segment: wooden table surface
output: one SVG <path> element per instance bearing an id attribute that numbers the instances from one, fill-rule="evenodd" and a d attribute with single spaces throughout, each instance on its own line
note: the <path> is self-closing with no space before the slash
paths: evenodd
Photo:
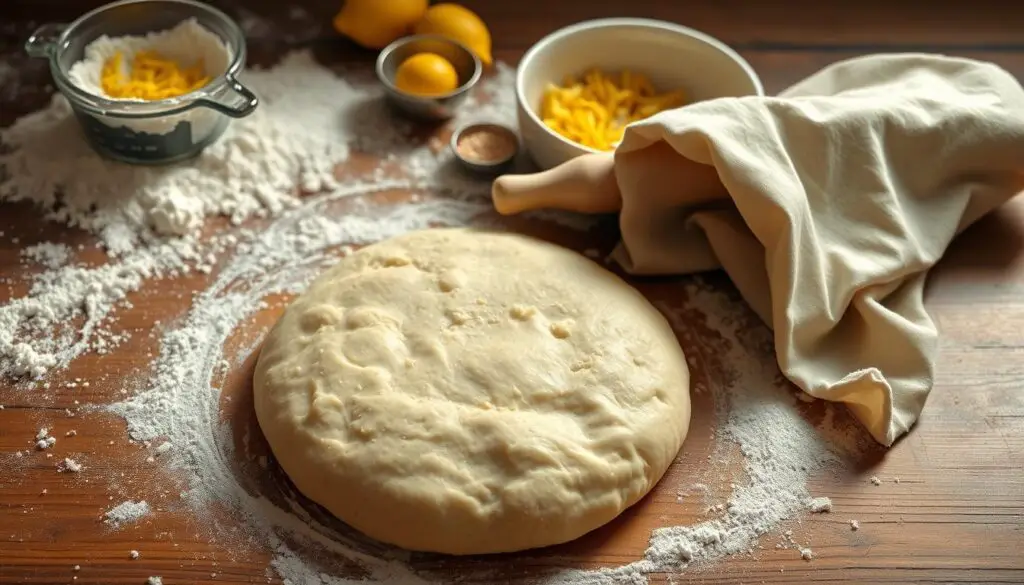
<path id="1" fill-rule="evenodd" d="M 1019 198 L 978 223 L 956 241 L 931 278 L 926 303 L 943 331 L 936 386 L 917 428 L 890 450 L 871 447 L 848 470 L 812 477 L 814 492 L 831 496 L 836 512 L 802 519 L 802 532 L 813 536 L 816 557 L 811 563 L 767 545 L 755 558 L 740 555 L 680 578 L 704 583 L 913 582 L 1024 583 L 1024 204 Z M 162 574 L 165 583 L 277 583 L 267 570 L 270 550 L 228 550 L 198 527 L 196 520 L 161 498 L 144 467 L 145 450 L 128 443 L 123 420 L 94 412 L 66 418 L 65 409 L 120 400 L 120 385 L 112 382 L 50 392 L 45 400 L 4 380 L 0 390 L 0 534 L 0 583 L 143 583 L 148 575 Z M 933 51 L 991 60 L 1024 79 L 1024 7 L 1018 3 L 938 2 L 925 9 L 899 2 L 717 2 L 518 0 L 514 2 L 468 2 L 492 26 L 497 58 L 513 64 L 529 45 L 553 29 L 585 18 L 626 15 L 665 18 L 703 30 L 735 46 L 759 73 L 771 94 L 835 60 L 876 51 Z M 653 495 L 608 526 L 575 543 L 540 553 L 487 561 L 505 569 L 500 582 L 511 582 L 543 566 L 591 567 L 619 565 L 642 556 L 651 528 L 700 519 L 699 502 L 678 504 L 671 490 L 659 486 Z M 335 37 L 328 24 L 338 2 L 299 2 L 307 15 L 298 19 L 283 2 L 232 0 L 217 3 L 245 25 L 254 62 L 269 64 L 284 50 L 309 45 L 323 61 L 372 63 L 373 55 Z M 37 24 L 67 20 L 100 3 L 81 0 L 4 0 L 0 13 L 0 125 L 42 106 L 51 90 L 45 64 L 22 56 L 20 45 Z M 79 258 L 103 261 L 89 235 L 40 221 L 38 211 L 7 204 L 0 215 L 0 271 L 17 283 L 26 275 L 18 257 L 20 246 L 53 239 L 87 246 Z M 132 297 L 134 307 L 118 313 L 122 326 L 146 329 L 161 318 L 181 314 L 188 304 L 180 294 L 204 286 L 202 277 L 187 277 L 149 285 Z M 118 379 L 145 370 L 153 346 L 131 344 L 106 357 L 84 355 L 53 379 Z M 54 457 L 84 453 L 105 478 L 124 476 L 116 487 L 106 480 L 55 473 L 52 461 L 39 458 L 15 465 L 5 453 L 27 449 L 38 427 L 48 425 L 59 438 Z M 127 495 L 151 498 L 162 511 L 122 530 L 111 531 L 100 522 L 101 514 Z M 669 472 L 666 485 L 699 470 L 709 448 L 706 436 L 694 432 L 687 444 L 687 456 Z M 255 431 L 250 404 L 240 399 L 225 415 L 237 428 Z M 245 398 L 251 361 L 230 375 L 224 389 Z M 693 428 L 705 429 L 714 421 L 697 408 Z M 851 517 L 862 523 L 859 532 L 848 529 Z M 143 554 L 137 561 L 127 556 L 133 548 Z M 446 574 L 457 575 L 459 566 L 448 564 Z M 711 277 L 722 288 L 730 287 L 724 278 Z M 883 480 L 877 487 L 866 480 L 873 475 Z"/>

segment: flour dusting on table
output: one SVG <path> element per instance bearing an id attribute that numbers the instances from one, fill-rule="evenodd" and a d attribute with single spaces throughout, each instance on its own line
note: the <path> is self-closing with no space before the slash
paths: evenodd
<path id="1" fill-rule="evenodd" d="M 0 155 L 0 200 L 31 202 L 50 219 L 95 233 L 108 255 L 105 264 L 83 264 L 71 250 L 39 245 L 23 257 L 41 266 L 25 295 L 0 307 L 0 376 L 41 379 L 33 387 L 49 385 L 44 378 L 86 352 L 107 352 L 135 334 L 111 327 L 130 294 L 159 278 L 169 279 L 197 272 L 215 274 L 210 285 L 195 294 L 188 312 L 160 329 L 159 354 L 143 387 L 128 386 L 129 397 L 106 408 L 124 417 L 134 441 L 160 441 L 152 459 L 188 481 L 182 500 L 204 519 L 213 507 L 227 509 L 249 527 L 243 541 L 274 550 L 273 567 L 288 584 L 342 585 L 371 582 L 404 585 L 433 583 L 408 565 L 409 553 L 374 543 L 309 511 L 292 494 L 270 497 L 255 490 L 232 463 L 239 460 L 230 423 L 222 420 L 219 386 L 234 364 L 225 353 L 225 343 L 270 303 L 303 290 L 308 281 L 354 247 L 415 229 L 441 225 L 496 225 L 485 182 L 461 174 L 446 151 L 414 139 L 409 124 L 393 117 L 381 103 L 379 89 L 318 65 L 307 52 L 296 52 L 271 69 L 249 72 L 244 79 L 264 100 L 254 116 L 234 122 L 229 132 L 196 160 L 165 168 L 132 167 L 99 159 L 78 136 L 76 126 L 62 97 L 0 133 L 9 150 Z M 661 307 L 707 371 L 718 414 L 717 445 L 738 445 L 744 466 L 725 502 L 712 507 L 712 516 L 699 524 L 656 529 L 642 559 L 621 567 L 591 571 L 553 570 L 538 578 L 547 585 L 643 584 L 651 572 L 673 572 L 756 549 L 759 538 L 816 505 L 806 485 L 809 474 L 837 460 L 821 430 L 801 417 L 774 361 L 770 334 L 739 300 L 692 278 L 675 303 Z M 514 125 L 513 71 L 500 63 L 456 121 L 489 120 Z M 335 179 L 334 166 L 360 151 L 384 158 L 384 162 L 357 178 Z M 129 500 L 107 511 L 106 519 L 117 525 L 153 513 L 146 502 Z M 587 229 L 595 220 L 566 214 L 540 213 L 532 215 L 574 229 Z M 393 189 L 413 190 L 413 201 L 394 204 L 367 201 L 375 194 Z M 270 220 L 256 227 L 210 226 L 209 216 L 227 216 L 235 225 L 260 216 Z M 59 471 L 79 473 L 83 465 L 69 458 L 58 464 Z M 707 478 L 703 482 L 677 488 L 706 493 Z M 789 537 L 785 545 L 797 559 L 803 550 Z M 468 568 L 464 577 L 490 578 Z M 223 543 L 240 536 L 218 533 Z M 355 566 L 365 575 L 347 578 Z"/>
<path id="2" fill-rule="evenodd" d="M 150 514 L 151 510 L 149 504 L 145 501 L 133 501 L 129 500 L 121 503 L 107 511 L 104 515 L 104 522 L 109 525 L 116 528 L 124 524 L 135 522 Z"/>
<path id="3" fill-rule="evenodd" d="M 46 242 L 23 248 L 21 252 L 23 259 L 27 262 L 35 262 L 50 270 L 55 270 L 67 263 L 72 253 L 71 249 L 66 245 L 58 243 Z"/>

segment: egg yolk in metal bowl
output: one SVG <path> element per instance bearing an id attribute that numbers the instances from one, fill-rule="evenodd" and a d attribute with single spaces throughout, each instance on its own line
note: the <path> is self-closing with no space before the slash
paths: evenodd
<path id="1" fill-rule="evenodd" d="M 614 149 L 620 140 L 627 125 L 663 111 L 683 106 L 686 102 L 684 93 L 680 90 L 658 93 L 646 76 L 627 70 L 612 75 L 595 68 L 585 72 L 581 77 L 567 77 L 562 85 L 548 84 L 542 100 L 540 113 L 543 123 L 555 132 L 567 139 L 596 150 L 607 151 Z"/>
<path id="2" fill-rule="evenodd" d="M 396 87 L 402 92 L 424 97 L 431 97 L 445 94 L 455 90 L 459 84 L 458 74 L 454 66 L 446 59 L 439 55 L 431 53 L 418 53 L 407 58 L 400 64 L 396 71 L 394 81 Z"/>

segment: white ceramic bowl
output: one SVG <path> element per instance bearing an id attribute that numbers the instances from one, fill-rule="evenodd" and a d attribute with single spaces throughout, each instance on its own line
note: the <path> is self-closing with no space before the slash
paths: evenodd
<path id="1" fill-rule="evenodd" d="M 541 39 L 526 52 L 518 67 L 516 81 L 518 123 L 523 145 L 536 164 L 543 169 L 551 168 L 579 155 L 597 151 L 564 138 L 548 128 L 538 115 L 543 94 L 548 83 L 561 84 L 566 75 L 577 75 L 594 66 L 610 72 L 626 68 L 647 75 L 657 90 L 664 91 L 681 88 L 687 93 L 687 103 L 722 97 L 764 94 L 763 85 L 753 69 L 739 54 L 717 39 L 690 28 L 667 22 L 637 18 L 608 18 L 581 22 L 558 30 Z"/>

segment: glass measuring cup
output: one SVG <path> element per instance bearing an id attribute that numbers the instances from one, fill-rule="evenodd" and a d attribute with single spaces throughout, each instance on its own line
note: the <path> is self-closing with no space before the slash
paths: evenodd
<path id="1" fill-rule="evenodd" d="M 252 113 L 258 105 L 258 97 L 236 80 L 236 76 L 244 67 L 246 52 L 244 35 L 238 25 L 222 12 L 203 3 L 191 0 L 121 0 L 88 12 L 70 24 L 51 23 L 40 26 L 25 43 L 25 50 L 30 56 L 48 59 L 55 85 L 67 99 L 90 145 L 102 155 L 125 162 L 139 164 L 168 164 L 193 157 L 220 137 L 232 118 L 241 118 Z M 218 37 L 227 51 L 227 67 L 222 71 L 210 71 L 211 81 L 205 86 L 182 96 L 152 101 L 114 100 L 88 92 L 73 82 L 69 76 L 71 67 L 83 58 L 85 47 L 101 36 L 143 35 L 169 29 L 191 18 Z"/>

